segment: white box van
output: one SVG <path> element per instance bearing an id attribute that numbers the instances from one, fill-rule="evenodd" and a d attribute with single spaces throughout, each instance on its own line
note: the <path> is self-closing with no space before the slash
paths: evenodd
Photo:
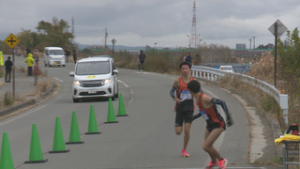
<path id="1" fill-rule="evenodd" d="M 113 101 L 118 96 L 119 91 L 118 88 L 118 81 L 117 77 L 118 71 L 115 67 L 113 58 L 107 55 L 103 56 L 99 56 L 95 56 L 78 60 L 75 66 L 75 69 L 69 75 L 74 77 L 74 80 L 72 90 L 73 102 L 77 102 L 81 99 L 86 98 L 94 98 L 107 97 L 112 98 Z"/>
<path id="2" fill-rule="evenodd" d="M 65 66 L 65 58 L 63 49 L 59 47 L 45 47 L 44 50 L 44 63 L 45 67 L 50 66 L 48 67 L 55 66 L 61 66 L 61 64 L 64 68 Z"/>

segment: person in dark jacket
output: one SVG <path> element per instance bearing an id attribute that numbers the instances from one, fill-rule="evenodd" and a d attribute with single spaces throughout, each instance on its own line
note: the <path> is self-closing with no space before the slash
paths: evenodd
<path id="1" fill-rule="evenodd" d="M 187 52 L 185 58 L 184 56 L 184 61 L 189 62 L 192 64 L 192 55 L 191 57 L 190 52 Z"/>
<path id="2" fill-rule="evenodd" d="M 73 59 L 75 64 L 76 64 L 77 58 L 76 54 L 76 50 L 74 48 L 73 53 Z"/>
<path id="3" fill-rule="evenodd" d="M 66 48 L 65 53 L 66 59 L 65 57 L 66 61 L 64 62 L 68 63 L 69 61 L 70 51 L 67 49 Z"/>
<path id="4" fill-rule="evenodd" d="M 5 62 L 5 71 L 6 69 L 5 78 L 5 82 L 8 83 L 10 82 L 11 78 L 11 74 L 13 63 L 10 59 L 12 57 L 8 56 L 6 61 Z"/>
<path id="5" fill-rule="evenodd" d="M 146 56 L 143 52 L 143 50 L 141 50 L 139 56 L 139 70 L 143 70 L 144 68 L 143 63 L 144 65 L 145 58 Z"/>

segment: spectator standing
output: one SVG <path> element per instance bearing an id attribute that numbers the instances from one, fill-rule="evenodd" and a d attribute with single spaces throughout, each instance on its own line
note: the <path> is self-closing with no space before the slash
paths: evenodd
<path id="1" fill-rule="evenodd" d="M 39 60 L 36 60 L 35 62 L 33 74 L 34 76 L 34 85 L 35 87 L 38 83 L 38 78 L 40 74 L 39 64 Z"/>
<path id="2" fill-rule="evenodd" d="M 183 61 L 190 62 L 192 65 L 192 55 L 191 57 L 190 52 L 187 52 L 185 56 Z"/>
<path id="3" fill-rule="evenodd" d="M 31 53 L 30 52 L 25 60 L 26 64 L 27 62 L 28 72 L 28 76 L 32 76 L 32 67 L 34 63 L 34 61 Z"/>
<path id="4" fill-rule="evenodd" d="M 76 50 L 74 48 L 73 53 L 73 58 L 75 65 L 77 60 Z"/>
<path id="5" fill-rule="evenodd" d="M 65 51 L 66 61 L 66 63 L 68 63 L 70 54 L 70 52 L 67 48 Z"/>
<path id="6" fill-rule="evenodd" d="M 141 50 L 139 56 L 139 70 L 143 70 L 144 68 L 144 66 L 143 66 L 146 56 L 143 52 L 143 50 Z"/>
<path id="7" fill-rule="evenodd" d="M 31 53 L 31 50 L 28 45 L 26 48 L 26 55 L 28 56 L 29 53 Z"/>
<path id="8" fill-rule="evenodd" d="M 11 60 L 11 58 L 12 57 L 8 56 L 6 61 L 5 62 L 5 71 L 6 69 L 5 77 L 5 81 L 6 83 L 10 83 L 11 78 L 11 74 L 13 63 Z"/>

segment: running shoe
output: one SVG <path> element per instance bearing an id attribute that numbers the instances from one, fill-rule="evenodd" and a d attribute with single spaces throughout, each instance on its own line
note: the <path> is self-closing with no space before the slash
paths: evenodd
<path id="1" fill-rule="evenodd" d="M 219 169 L 225 169 L 227 164 L 227 159 L 223 158 L 223 159 L 218 161 Z"/>
<path id="2" fill-rule="evenodd" d="M 183 150 L 182 148 L 182 156 L 185 157 L 189 157 L 189 155 L 184 148 Z"/>
<path id="3" fill-rule="evenodd" d="M 213 163 L 210 161 L 209 164 L 204 168 L 207 169 L 212 169 L 213 167 L 217 167 L 219 163 L 217 162 L 219 161 L 217 161 Z"/>

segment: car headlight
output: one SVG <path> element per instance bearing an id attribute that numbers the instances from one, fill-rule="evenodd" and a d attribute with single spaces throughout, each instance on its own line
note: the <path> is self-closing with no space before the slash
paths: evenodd
<path id="1" fill-rule="evenodd" d="M 79 81 L 74 81 L 74 84 L 80 86 L 81 86 L 81 82 Z"/>
<path id="2" fill-rule="evenodd" d="M 104 84 L 107 84 L 111 82 L 111 79 L 106 79 L 105 81 L 104 79 Z"/>

